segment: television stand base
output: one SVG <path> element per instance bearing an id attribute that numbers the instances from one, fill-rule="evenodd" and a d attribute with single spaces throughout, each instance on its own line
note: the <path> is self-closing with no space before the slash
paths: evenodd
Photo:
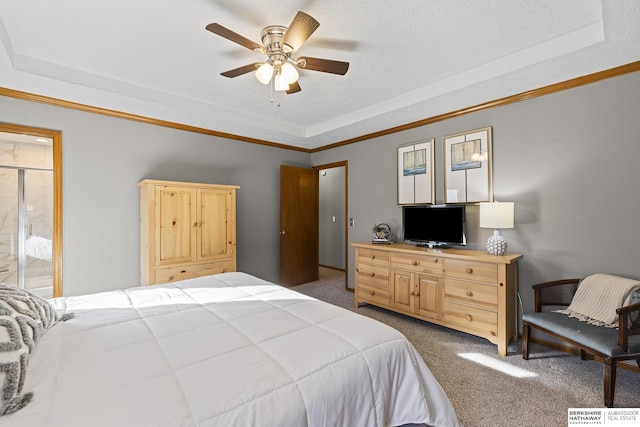
<path id="1" fill-rule="evenodd" d="M 428 243 L 421 243 L 416 245 L 416 246 L 421 247 L 426 247 L 431 249 L 434 248 L 442 249 L 446 249 L 450 248 L 450 245 L 444 243 L 430 242 Z"/>

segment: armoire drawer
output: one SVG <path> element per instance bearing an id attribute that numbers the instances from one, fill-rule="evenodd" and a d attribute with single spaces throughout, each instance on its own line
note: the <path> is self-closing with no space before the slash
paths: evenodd
<path id="1" fill-rule="evenodd" d="M 174 282 L 180 280 L 203 276 L 235 271 L 232 260 L 213 263 L 201 264 L 158 269 L 155 270 L 155 284 Z"/>

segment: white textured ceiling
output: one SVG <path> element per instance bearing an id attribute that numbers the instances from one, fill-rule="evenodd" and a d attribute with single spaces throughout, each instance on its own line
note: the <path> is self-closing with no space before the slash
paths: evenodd
<path id="1" fill-rule="evenodd" d="M 291 146 L 312 149 L 640 60 L 640 0 L 305 0 L 134 0 L 89 1 L 85 0 L 0 0 L 0 87 Z M 205 26 L 214 21 L 258 43 L 263 26 L 289 24 L 299 9 L 319 20 L 320 26 L 296 55 L 348 61 L 351 67 L 345 76 L 302 70 L 299 81 L 303 91 L 290 95 L 280 94 L 272 104 L 269 87 L 259 83 L 251 73 L 229 80 L 218 73 L 261 60 L 263 56 L 205 30 Z"/>

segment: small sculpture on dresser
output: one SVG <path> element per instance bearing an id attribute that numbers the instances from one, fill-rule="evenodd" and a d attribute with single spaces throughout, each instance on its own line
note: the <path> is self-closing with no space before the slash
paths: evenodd
<path id="1" fill-rule="evenodd" d="M 372 243 L 377 244 L 391 244 L 390 235 L 391 237 L 391 230 L 389 225 L 382 223 L 373 226 L 372 230 L 374 238 L 373 237 Z"/>

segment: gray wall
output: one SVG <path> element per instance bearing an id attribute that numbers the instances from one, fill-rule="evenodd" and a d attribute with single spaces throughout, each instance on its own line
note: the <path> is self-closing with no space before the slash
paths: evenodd
<path id="1" fill-rule="evenodd" d="M 333 267 L 345 270 L 345 167 L 341 166 L 323 170 L 319 176 L 319 261 L 321 265 Z"/>
<path id="2" fill-rule="evenodd" d="M 583 276 L 597 272 L 605 272 L 640 278 L 639 256 L 640 228 L 640 179 L 637 174 L 640 146 L 640 73 L 634 73 L 549 95 L 497 108 L 490 109 L 410 130 L 312 154 L 312 164 L 321 164 L 349 160 L 349 216 L 355 218 L 355 226 L 349 228 L 349 242 L 370 240 L 370 224 L 384 222 L 390 225 L 396 240 L 401 229 L 401 210 L 396 203 L 396 154 L 398 146 L 432 137 L 436 140 L 436 202 L 443 203 L 442 136 L 488 126 L 493 127 L 493 171 L 495 200 L 515 202 L 515 229 L 500 230 L 509 245 L 509 251 L 524 254 L 519 271 L 519 290 L 526 309 L 533 307 L 531 285 L 540 281 Z M 492 230 L 478 228 L 477 206 L 468 206 L 467 221 L 468 248 L 482 249 Z M 349 261 L 349 286 L 354 284 L 353 249 Z M 388 159 L 382 167 L 372 167 L 381 159 Z"/>
<path id="3" fill-rule="evenodd" d="M 228 140 L 8 98 L 0 97 L 0 121 L 63 131 L 63 280 L 65 296 L 137 285 L 139 276 L 138 180 L 148 178 L 207 182 L 241 185 L 238 195 L 238 268 L 272 281 L 278 281 L 279 164 L 300 166 L 319 165 L 348 160 L 349 216 L 355 218 L 355 226 L 349 228 L 349 242 L 370 240 L 372 224 L 383 222 L 391 225 L 396 241 L 401 227 L 401 212 L 396 203 L 396 158 L 397 146 L 431 137 L 436 138 L 436 202 L 443 201 L 442 136 L 492 125 L 495 199 L 515 202 L 515 229 L 500 231 L 509 243 L 509 251 L 525 254 L 520 265 L 520 293 L 527 309 L 532 305 L 531 283 L 604 271 L 640 279 L 637 244 L 640 239 L 640 200 L 636 165 L 640 155 L 640 73 L 635 73 L 546 96 L 472 114 L 410 130 L 311 154 Z M 477 228 L 477 207 L 469 206 L 467 219 L 469 248 L 482 248 L 491 231 Z M 348 271 L 349 283 L 353 285 L 353 252 L 350 248 Z M 375 166 L 381 159 L 387 159 L 383 167 Z"/>
<path id="4" fill-rule="evenodd" d="M 279 280 L 279 165 L 309 166 L 309 154 L 225 139 L 4 97 L 0 97 L 0 120 L 6 123 L 62 130 L 63 184 L 63 290 L 65 295 L 75 295 L 139 285 L 140 271 L 139 204 L 138 182 L 145 178 L 240 185 L 237 195 L 237 243 L 238 269 L 274 281 Z"/>

